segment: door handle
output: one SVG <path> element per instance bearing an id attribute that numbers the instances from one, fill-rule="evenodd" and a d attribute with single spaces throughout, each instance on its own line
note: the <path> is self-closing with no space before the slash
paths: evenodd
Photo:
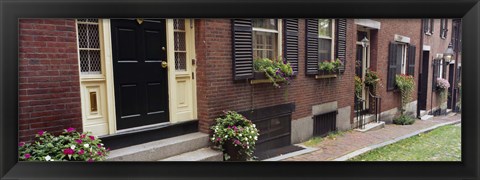
<path id="1" fill-rule="evenodd" d="M 162 61 L 162 65 L 161 63 L 162 68 L 167 68 L 168 64 L 166 61 Z"/>

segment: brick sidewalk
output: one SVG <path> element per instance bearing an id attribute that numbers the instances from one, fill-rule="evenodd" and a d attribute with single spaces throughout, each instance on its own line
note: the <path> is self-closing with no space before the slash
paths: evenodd
<path id="1" fill-rule="evenodd" d="M 458 114 L 453 116 L 437 116 L 425 121 L 417 119 L 413 125 L 400 126 L 402 125 L 387 124 L 384 128 L 378 130 L 370 131 L 364 133 L 356 131 L 351 131 L 346 133 L 341 136 L 337 136 L 336 139 L 325 139 L 314 147 L 319 150 L 282 160 L 284 161 L 329 161 L 337 158 L 359 149 L 391 140 L 405 135 L 443 123 L 456 121 L 460 119 L 462 115 Z"/>

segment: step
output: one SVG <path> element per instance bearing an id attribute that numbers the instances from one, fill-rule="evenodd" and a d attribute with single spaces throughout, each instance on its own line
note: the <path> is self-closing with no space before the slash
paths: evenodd
<path id="1" fill-rule="evenodd" d="M 192 151 L 209 146 L 209 135 L 204 133 L 197 132 L 165 139 L 150 142 L 118 149 L 111 151 L 106 161 L 154 161 Z"/>
<path id="2" fill-rule="evenodd" d="M 214 150 L 208 147 L 204 148 L 189 152 L 188 152 L 174 156 L 159 160 L 160 161 L 223 161 L 223 153 L 220 151 Z"/>
<path id="3" fill-rule="evenodd" d="M 366 124 L 364 129 L 360 129 L 360 128 L 355 129 L 356 131 L 363 132 L 371 131 L 383 128 L 385 127 L 385 122 L 383 121 L 381 121 L 377 123 L 374 122 Z"/>
<path id="4" fill-rule="evenodd" d="M 427 115 L 427 111 L 425 110 L 420 110 L 420 114 L 419 117 L 423 117 L 423 116 Z"/>
<path id="5" fill-rule="evenodd" d="M 427 120 L 435 116 L 431 115 L 423 115 L 423 117 L 422 115 L 420 119 L 423 120 Z"/>
<path id="6" fill-rule="evenodd" d="M 371 122 L 375 120 L 375 115 L 373 114 L 366 114 L 362 117 L 364 117 L 364 121 L 367 122 Z M 354 121 L 354 122 L 358 122 L 356 115 L 355 114 Z"/>

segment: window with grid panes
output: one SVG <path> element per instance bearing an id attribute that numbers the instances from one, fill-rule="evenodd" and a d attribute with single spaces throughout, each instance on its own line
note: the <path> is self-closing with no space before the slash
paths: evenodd
<path id="1" fill-rule="evenodd" d="M 175 63 L 175 70 L 178 71 L 187 71 L 186 56 L 187 52 L 186 47 L 186 34 L 185 19 L 175 19 L 173 20 L 174 24 L 174 43 Z"/>
<path id="2" fill-rule="evenodd" d="M 253 58 L 256 59 L 263 58 L 276 59 L 278 55 L 277 52 L 278 41 L 277 39 L 278 31 L 277 19 L 253 19 Z"/>
<path id="3" fill-rule="evenodd" d="M 80 66 L 80 70 L 82 75 L 95 74 L 101 74 L 101 51 L 100 47 L 99 26 L 99 19 L 77 19 L 77 28 L 78 46 Z"/>
<path id="4" fill-rule="evenodd" d="M 318 26 L 318 45 L 319 51 L 318 49 L 319 57 L 319 62 L 325 61 L 329 61 L 333 59 L 332 49 L 334 48 L 334 35 L 333 20 L 329 19 L 319 19 Z"/>

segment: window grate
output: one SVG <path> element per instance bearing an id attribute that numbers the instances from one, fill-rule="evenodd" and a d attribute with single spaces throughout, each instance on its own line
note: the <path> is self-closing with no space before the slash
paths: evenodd
<path id="1" fill-rule="evenodd" d="M 337 111 L 331 111 L 333 112 L 329 112 L 322 114 L 316 115 L 313 117 L 314 121 L 314 128 L 313 132 L 314 136 L 325 136 L 329 134 L 327 133 L 333 132 L 337 130 L 336 125 L 336 119 Z"/>
<path id="2" fill-rule="evenodd" d="M 175 70 L 180 71 L 187 71 L 186 48 L 186 36 L 185 23 L 185 19 L 174 19 L 174 42 L 175 62 Z"/>
<path id="3" fill-rule="evenodd" d="M 101 61 L 100 48 L 99 23 L 98 19 L 77 19 L 77 27 L 78 31 L 77 31 L 79 50 L 79 56 L 81 75 L 89 74 L 101 74 Z"/>

